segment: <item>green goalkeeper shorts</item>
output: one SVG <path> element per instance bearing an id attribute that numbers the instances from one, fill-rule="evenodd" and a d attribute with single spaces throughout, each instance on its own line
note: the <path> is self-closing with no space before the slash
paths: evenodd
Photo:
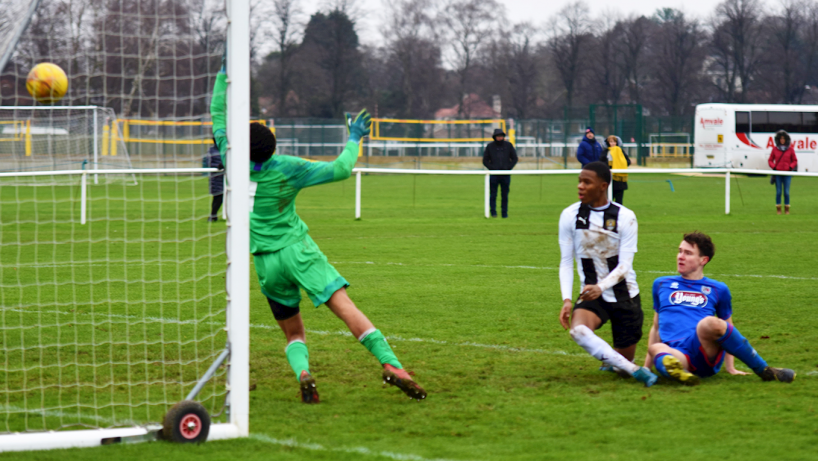
<path id="1" fill-rule="evenodd" d="M 262 293 L 270 299 L 289 307 L 298 307 L 301 300 L 300 288 L 304 290 L 316 307 L 326 302 L 335 292 L 342 288 L 350 285 L 328 261 L 326 257 L 308 234 L 303 240 L 271 253 L 266 253 L 254 255 L 255 266 Z"/>

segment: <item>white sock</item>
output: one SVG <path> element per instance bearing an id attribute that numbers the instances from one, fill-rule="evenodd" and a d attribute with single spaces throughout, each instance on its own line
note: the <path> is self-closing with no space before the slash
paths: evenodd
<path id="1" fill-rule="evenodd" d="M 367 330 L 360 335 L 358 339 L 359 342 L 362 341 L 370 334 L 375 331 L 377 330 L 374 327 Z"/>
<path id="2" fill-rule="evenodd" d="M 291 344 L 298 342 L 299 343 L 305 344 L 305 341 L 300 339 L 296 339 L 291 341 L 285 346 L 285 355 L 286 353 Z"/>
<path id="3" fill-rule="evenodd" d="M 640 369 L 640 367 L 626 359 L 603 340 L 597 336 L 587 327 L 583 325 L 579 325 L 570 329 L 570 334 L 573 340 L 595 358 L 609 365 L 623 370 L 631 375 L 635 372 Z"/>

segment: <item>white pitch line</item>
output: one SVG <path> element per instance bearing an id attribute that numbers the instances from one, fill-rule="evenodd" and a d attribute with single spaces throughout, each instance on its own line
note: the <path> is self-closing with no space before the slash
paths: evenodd
<path id="1" fill-rule="evenodd" d="M 534 270 L 559 271 L 559 267 L 517 265 L 495 265 L 473 264 L 418 264 L 394 262 L 384 262 L 384 263 L 368 261 L 332 261 L 331 264 L 372 265 L 402 266 L 413 267 L 473 267 L 503 269 L 523 269 Z M 732 274 L 710 274 L 710 276 L 717 277 L 750 278 L 769 278 L 793 280 L 818 281 L 818 277 L 803 277 L 779 275 Z M 678 272 L 664 271 L 642 270 L 635 270 L 636 273 L 640 273 L 664 275 L 674 275 Z"/>
<path id="2" fill-rule="evenodd" d="M 455 461 L 453 460 L 438 458 L 427 458 L 417 455 L 391 452 L 387 451 L 377 451 L 364 447 L 329 447 L 315 443 L 311 443 L 299 442 L 292 438 L 286 439 L 278 439 L 261 434 L 251 434 L 250 438 L 266 443 L 293 448 L 310 450 L 315 451 L 325 451 L 355 454 L 367 456 L 375 456 L 400 461 Z"/>
<path id="3" fill-rule="evenodd" d="M 332 261 L 331 264 L 374 265 L 383 265 L 415 267 L 466 267 L 537 270 L 558 271 L 559 267 L 518 265 L 496 265 L 474 264 L 452 264 L 448 263 L 434 264 L 418 264 L 394 262 L 381 263 L 369 261 Z M 15 265 L 7 265 L 7 267 L 16 267 L 29 269 L 34 268 L 89 267 L 107 267 L 130 264 L 131 262 L 117 261 L 109 263 L 74 263 L 70 262 L 62 263 L 27 263 Z M 818 281 L 818 277 L 804 277 L 768 274 L 769 275 L 749 274 L 709 274 L 715 277 L 748 278 L 766 278 L 790 280 Z M 638 273 L 665 275 L 675 275 L 677 272 L 667 271 L 643 270 L 634 270 Z M 161 262 L 139 263 L 143 265 L 156 266 L 177 265 L 176 261 Z M 221 272 L 215 271 L 211 275 Z"/>
<path id="4" fill-rule="evenodd" d="M 560 350 L 551 350 L 532 348 L 525 348 L 502 345 L 486 344 L 471 342 L 456 342 L 427 338 L 406 338 L 396 335 L 384 335 L 388 340 L 400 342 L 412 342 L 486 349 L 508 352 L 531 353 L 549 355 L 590 358 L 588 354 L 567 352 Z M 79 315 L 88 316 L 92 315 L 103 316 L 110 318 L 142 320 L 168 324 L 194 324 L 198 322 L 194 319 L 182 320 L 178 319 L 157 317 L 145 317 L 130 315 L 99 313 L 76 313 L 53 310 L 46 313 L 58 313 L 64 315 Z M 351 332 L 344 330 L 331 331 L 304 329 L 308 333 L 324 336 L 333 335 L 352 337 Z M 258 324 L 250 324 L 250 328 L 268 330 L 279 330 L 278 325 Z M 31 313 L 33 311 L 11 308 L 0 308 L 0 310 L 16 312 Z M 202 325 L 215 326 L 221 326 L 224 324 L 217 322 L 201 322 Z M 805 376 L 818 376 L 818 371 L 805 372 Z"/>
<path id="5" fill-rule="evenodd" d="M 427 338 L 406 338 L 396 335 L 384 335 L 388 340 L 400 342 L 409 342 L 428 343 L 442 345 L 450 345 L 462 347 L 470 347 L 510 352 L 533 353 L 551 355 L 583 357 L 588 357 L 588 354 L 572 353 L 560 350 L 551 350 L 532 348 L 524 348 L 502 345 L 485 344 L 473 342 L 456 342 Z M 210 326 L 224 326 L 218 322 L 198 322 L 194 319 L 183 320 L 179 319 L 158 317 L 100 313 L 77 313 L 52 310 L 43 313 L 54 313 L 69 316 L 77 315 L 84 316 L 98 316 L 119 319 L 128 319 L 169 324 L 177 324 L 184 325 L 197 323 Z M 330 331 L 305 329 L 307 333 L 324 336 L 335 335 L 351 337 L 352 335 L 349 331 L 343 330 Z M 250 324 L 250 329 L 279 330 L 280 326 L 264 324 Z M 12 308 L 2 308 L 3 311 L 26 313 L 33 313 L 37 311 Z M 98 321 L 95 325 L 103 323 Z"/>

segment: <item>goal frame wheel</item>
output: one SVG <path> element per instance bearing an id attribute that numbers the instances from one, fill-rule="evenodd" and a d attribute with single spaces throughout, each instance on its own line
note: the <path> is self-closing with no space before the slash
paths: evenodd
<path id="1" fill-rule="evenodd" d="M 184 400 L 177 403 L 168 411 L 163 420 L 162 438 L 175 443 L 201 443 L 207 440 L 211 423 L 210 417 L 206 409 L 198 402 L 191 400 Z"/>

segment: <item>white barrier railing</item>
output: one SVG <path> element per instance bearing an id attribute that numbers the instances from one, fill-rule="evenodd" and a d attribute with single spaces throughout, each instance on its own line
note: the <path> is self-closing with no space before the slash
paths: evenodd
<path id="1" fill-rule="evenodd" d="M 362 173 L 387 174 L 451 175 L 484 176 L 484 216 L 490 218 L 490 178 L 491 174 L 516 175 L 579 175 L 581 169 L 555 170 L 514 170 L 498 173 L 487 170 L 434 170 L 375 168 L 354 168 L 353 172 L 356 178 L 355 195 L 355 219 L 361 219 L 362 211 Z M 214 168 L 178 168 L 174 169 L 128 169 L 106 170 L 65 170 L 34 172 L 1 172 L 0 178 L 5 177 L 72 175 L 81 175 L 81 224 L 86 224 L 88 175 L 109 174 L 192 174 L 213 173 L 222 171 Z M 725 178 L 725 214 L 730 214 L 730 183 L 731 173 L 765 175 L 818 177 L 818 173 L 808 172 L 790 172 L 766 170 L 715 168 L 674 168 L 638 168 L 640 169 L 610 170 L 614 173 L 647 174 L 723 174 Z M 607 192 L 610 201 L 612 197 L 612 184 Z"/>
<path id="2" fill-rule="evenodd" d="M 562 170 L 520 170 L 516 171 L 462 170 L 429 170 L 407 169 L 373 168 L 356 168 L 352 171 L 356 174 L 356 190 L 355 219 L 361 219 L 361 183 L 362 173 L 393 174 L 449 175 L 484 175 L 484 213 L 486 218 L 490 217 L 489 191 L 491 174 L 514 175 L 577 175 L 582 171 L 578 169 Z M 765 170 L 714 168 L 640 168 L 638 169 L 610 170 L 614 173 L 641 174 L 723 174 L 725 178 L 725 214 L 730 214 L 730 183 L 731 173 L 767 175 L 818 177 L 818 173 L 804 172 L 792 172 Z M 612 183 L 608 190 L 609 201 L 612 197 Z"/>

